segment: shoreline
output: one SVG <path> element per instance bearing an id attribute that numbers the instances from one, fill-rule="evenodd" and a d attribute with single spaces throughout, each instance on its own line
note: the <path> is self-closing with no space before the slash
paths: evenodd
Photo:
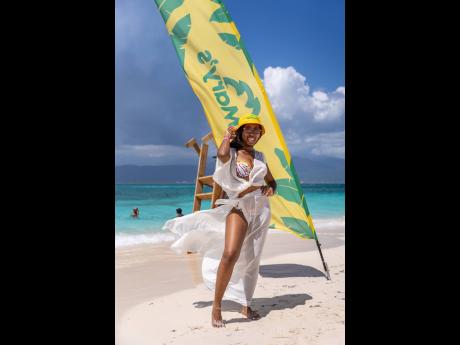
<path id="1" fill-rule="evenodd" d="M 137 247 L 141 248 L 145 245 L 152 245 L 167 246 L 173 242 L 178 237 L 175 234 L 158 230 L 153 231 L 151 230 L 143 232 L 130 233 L 129 231 L 116 230 L 115 237 L 115 246 L 116 250 L 122 250 Z M 320 238 L 323 233 L 329 233 L 331 229 L 340 228 L 345 226 L 345 218 L 344 214 L 339 216 L 333 217 L 317 218 L 314 222 L 315 227 L 319 230 L 318 235 Z M 288 231 L 273 229 L 269 229 L 269 233 L 285 233 L 292 234 Z M 164 222 L 157 226 L 159 230 L 164 224 Z"/>

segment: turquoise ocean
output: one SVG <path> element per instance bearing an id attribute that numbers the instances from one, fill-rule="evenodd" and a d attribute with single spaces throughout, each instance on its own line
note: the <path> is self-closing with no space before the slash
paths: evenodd
<path id="1" fill-rule="evenodd" d="M 138 244 L 169 242 L 176 237 L 172 234 L 161 229 L 166 220 L 176 217 L 176 208 L 182 208 L 184 215 L 192 212 L 195 184 L 115 184 L 115 247 L 121 247 Z M 313 221 L 319 234 L 323 227 L 339 225 L 343 225 L 345 221 L 345 184 L 304 184 L 302 186 Z M 139 218 L 131 217 L 132 211 L 136 206 L 139 210 Z M 202 209 L 209 209 L 211 201 L 202 201 Z"/>

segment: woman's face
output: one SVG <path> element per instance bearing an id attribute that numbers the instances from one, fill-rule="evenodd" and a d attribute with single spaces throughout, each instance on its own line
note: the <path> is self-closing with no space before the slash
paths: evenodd
<path id="1" fill-rule="evenodd" d="M 257 124 L 247 124 L 243 126 L 243 127 L 241 136 L 244 144 L 250 146 L 254 146 L 260 138 L 261 136 L 261 127 Z"/>

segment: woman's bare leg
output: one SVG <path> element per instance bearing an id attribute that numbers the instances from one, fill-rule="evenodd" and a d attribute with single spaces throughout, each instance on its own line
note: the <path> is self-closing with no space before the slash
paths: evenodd
<path id="1" fill-rule="evenodd" d="M 212 325 L 215 327 L 223 327 L 224 325 L 221 314 L 221 302 L 227 286 L 232 274 L 234 266 L 238 259 L 246 233 L 248 224 L 241 211 L 232 208 L 226 219 L 225 244 L 224 250 L 218 269 L 216 278 L 215 295 L 212 312 Z"/>

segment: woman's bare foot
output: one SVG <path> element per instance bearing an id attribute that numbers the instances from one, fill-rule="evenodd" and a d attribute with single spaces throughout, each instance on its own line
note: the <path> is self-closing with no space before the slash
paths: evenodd
<path id="1" fill-rule="evenodd" d="M 212 326 L 217 328 L 224 327 L 225 327 L 225 324 L 223 320 L 222 321 L 221 308 L 219 307 L 215 307 L 213 304 L 212 313 Z"/>
<path id="2" fill-rule="evenodd" d="M 240 312 L 241 313 L 247 317 L 247 318 L 252 320 L 256 320 L 260 319 L 260 315 L 255 311 L 253 310 L 248 306 L 243 306 Z"/>

